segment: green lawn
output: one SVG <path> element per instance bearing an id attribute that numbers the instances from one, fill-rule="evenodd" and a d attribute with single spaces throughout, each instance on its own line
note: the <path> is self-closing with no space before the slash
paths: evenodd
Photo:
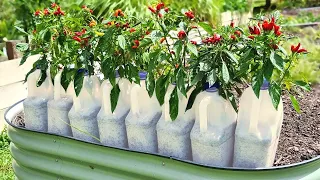
<path id="1" fill-rule="evenodd" d="M 1 132 L 0 141 L 0 179 L 3 180 L 12 180 L 14 179 L 14 175 L 12 167 L 12 158 L 9 149 L 9 144 L 10 142 L 8 138 L 6 130 L 3 130 L 5 131 Z"/>

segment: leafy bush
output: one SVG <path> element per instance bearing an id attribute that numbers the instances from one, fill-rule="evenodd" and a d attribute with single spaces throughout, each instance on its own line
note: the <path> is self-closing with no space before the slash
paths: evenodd
<path id="1" fill-rule="evenodd" d="M 12 158 L 9 149 L 10 140 L 9 140 L 6 129 L 5 129 L 1 132 L 0 137 L 0 179 L 5 180 L 10 180 L 14 179 L 14 175 L 11 163 L 12 163 Z"/>

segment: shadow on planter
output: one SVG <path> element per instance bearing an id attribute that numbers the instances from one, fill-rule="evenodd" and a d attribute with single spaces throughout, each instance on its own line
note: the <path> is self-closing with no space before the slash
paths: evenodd
<path id="1" fill-rule="evenodd" d="M 320 176 L 320 156 L 306 161 L 290 165 L 267 168 L 252 169 L 232 168 L 234 167 L 221 168 L 203 165 L 157 154 L 140 152 L 98 144 L 86 142 L 70 137 L 66 137 L 55 134 L 33 131 L 20 127 L 18 127 L 11 123 L 17 114 L 23 110 L 22 100 L 9 108 L 5 114 L 5 120 L 9 124 L 8 131 L 9 136 L 12 142 L 10 148 L 14 160 L 13 165 L 14 171 L 17 178 L 26 180 L 43 179 L 49 180 L 64 179 L 93 179 L 97 180 L 112 179 L 181 179 L 185 180 L 190 179 L 208 179 L 225 180 L 229 179 L 244 180 L 252 179 L 267 180 L 273 179 L 280 180 L 317 180 Z"/>

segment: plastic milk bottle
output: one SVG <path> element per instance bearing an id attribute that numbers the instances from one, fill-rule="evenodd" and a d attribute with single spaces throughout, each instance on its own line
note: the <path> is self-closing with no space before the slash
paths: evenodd
<path id="1" fill-rule="evenodd" d="M 51 99 L 53 98 L 53 87 L 50 75 L 49 70 L 45 73 L 47 73 L 47 77 L 43 83 L 42 82 L 41 86 L 37 87 L 37 82 L 40 76 L 41 71 L 42 70 L 38 69 L 31 73 L 28 77 L 27 81 L 28 89 L 28 95 L 26 99 L 25 99 L 23 103 L 25 116 L 25 127 L 28 129 L 39 131 L 47 132 L 48 130 L 48 121 L 47 102 Z"/>
<path id="2" fill-rule="evenodd" d="M 199 94 L 200 98 L 195 103 L 196 119 L 194 127 L 192 128 L 191 135 L 192 151 L 193 161 L 203 164 L 221 167 L 228 167 L 232 166 L 233 153 L 234 139 L 234 135 L 236 123 L 236 119 L 237 115 L 230 102 L 226 100 L 219 95 L 218 88 L 219 86 L 217 82 L 211 87 L 205 90 L 206 91 Z"/>
<path id="3" fill-rule="evenodd" d="M 141 86 L 137 84 L 132 85 L 130 97 L 131 101 L 130 106 L 130 111 L 125 121 L 127 130 L 128 144 L 129 148 L 133 150 L 146 152 L 157 153 L 158 149 L 157 136 L 156 129 L 156 125 L 161 115 L 161 108 L 155 96 L 149 97 L 146 87 L 145 81 L 147 73 L 145 72 L 140 72 L 139 74 L 140 78 L 140 82 Z"/>
<path id="4" fill-rule="evenodd" d="M 61 70 L 55 77 L 54 82 L 54 99 L 49 101 L 48 104 L 48 132 L 66 136 L 72 136 L 72 133 L 69 119 L 68 114 L 73 104 L 72 95 L 74 91 L 73 83 L 71 82 L 68 87 L 67 92 L 64 90 L 61 84 L 61 72 L 62 74 Z"/>
<path id="5" fill-rule="evenodd" d="M 101 143 L 105 145 L 126 148 L 128 147 L 127 132 L 126 133 L 125 118 L 129 112 L 130 106 L 128 99 L 130 99 L 130 92 L 131 84 L 128 80 L 123 78 L 119 78 L 119 76 L 116 72 L 116 80 L 118 83 L 120 91 L 118 102 L 114 112 L 111 111 L 111 105 L 110 98 L 111 98 L 110 94 L 113 87 L 109 81 L 110 80 L 106 80 L 101 84 L 102 102 L 102 106 L 99 113 L 97 118 L 100 136 Z"/>
<path id="6" fill-rule="evenodd" d="M 234 158 L 233 166 L 236 167 L 253 168 L 272 167 L 278 142 L 283 118 L 283 108 L 282 99 L 280 102 L 277 111 L 273 105 L 268 91 L 269 83 L 265 80 L 260 91 L 260 96 L 258 100 L 251 87 L 248 87 L 244 92 L 240 100 L 238 119 L 235 135 Z"/>
<path id="7" fill-rule="evenodd" d="M 78 97 L 73 93 L 73 106 L 70 111 L 68 115 L 71 124 L 73 137 L 86 141 L 98 143 L 100 142 L 99 137 L 99 133 L 97 119 L 97 115 L 100 109 L 100 101 L 96 98 L 100 96 L 100 83 L 98 79 L 94 76 L 89 77 L 87 72 L 85 72 L 85 76 L 83 80 L 83 86 Z M 83 70 L 84 69 L 80 69 L 79 71 Z"/>

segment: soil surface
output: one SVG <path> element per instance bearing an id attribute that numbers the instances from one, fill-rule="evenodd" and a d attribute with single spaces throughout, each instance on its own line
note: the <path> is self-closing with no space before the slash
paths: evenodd
<path id="1" fill-rule="evenodd" d="M 301 114 L 299 114 L 292 108 L 289 96 L 285 95 L 283 96 L 284 110 L 284 118 L 279 142 L 274 163 L 274 166 L 288 165 L 306 160 L 311 159 L 320 155 L 320 84 L 319 84 L 312 87 L 312 91 L 306 94 L 302 97 L 298 98 L 300 105 L 301 110 Z M 23 112 L 18 114 L 16 118 L 12 121 L 15 125 L 24 127 L 24 116 Z"/>
<path id="2" fill-rule="evenodd" d="M 312 91 L 307 93 L 302 97 L 298 98 L 300 105 L 301 110 L 301 114 L 297 114 L 291 105 L 290 97 L 286 96 L 283 96 L 284 110 L 284 118 L 278 148 L 277 150 L 274 164 L 275 166 L 286 165 L 314 158 L 320 154 L 320 84 L 319 84 L 312 87 Z"/>

